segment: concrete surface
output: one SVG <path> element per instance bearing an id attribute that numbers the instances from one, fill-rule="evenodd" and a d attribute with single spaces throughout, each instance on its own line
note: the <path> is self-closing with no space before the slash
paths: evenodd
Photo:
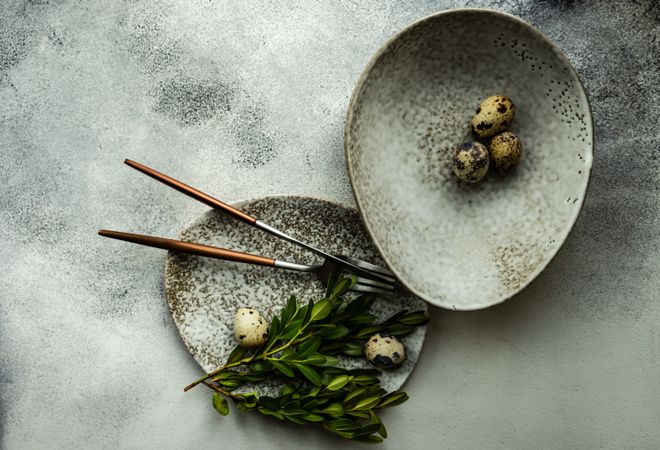
<path id="1" fill-rule="evenodd" d="M 342 155 L 343 116 L 351 89 L 368 58 L 389 35 L 420 16 L 468 2 L 304 1 L 221 2 L 180 0 L 92 2 L 33 0 L 3 0 L 0 4 L 0 422 L 3 449 L 128 448 L 333 448 L 347 445 L 339 439 L 256 416 L 235 413 L 223 420 L 211 409 L 209 392 L 199 389 L 184 395 L 181 388 L 200 373 L 176 334 L 162 294 L 163 253 L 101 239 L 94 234 L 101 227 L 172 236 L 205 208 L 120 164 L 126 156 L 154 166 L 229 200 L 276 193 L 309 194 L 353 204 Z M 559 255 L 528 289 L 502 306 L 472 314 L 434 310 L 429 335 L 419 366 L 406 386 L 412 400 L 384 415 L 391 436 L 381 448 L 659 448 L 660 444 L 660 258 L 658 90 L 659 5 L 653 0 L 634 2 L 530 1 L 470 2 L 515 13 L 538 27 L 564 50 L 584 80 L 592 102 L 597 143 L 591 187 L 583 213 Z"/>

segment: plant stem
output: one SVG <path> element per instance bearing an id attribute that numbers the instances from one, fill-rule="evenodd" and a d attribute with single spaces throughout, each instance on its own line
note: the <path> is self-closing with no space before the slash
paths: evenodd
<path id="1" fill-rule="evenodd" d="M 186 392 L 199 384 L 204 382 L 210 378 L 218 374 L 224 370 L 230 368 L 235 367 L 242 364 L 250 362 L 254 358 L 251 356 L 235 362 L 230 364 L 226 364 L 223 366 L 213 371 L 208 373 L 203 377 L 195 381 L 189 385 L 184 388 L 184 392 Z"/>
<path id="2" fill-rule="evenodd" d="M 298 337 L 303 331 L 301 328 L 296 335 L 280 347 L 261 354 L 248 357 L 230 364 L 227 364 L 207 374 L 184 388 L 184 393 L 201 383 L 208 384 L 204 382 L 214 376 L 227 369 L 248 363 L 255 359 L 264 359 L 274 354 L 279 352 L 292 345 L 305 341 L 309 336 L 306 337 L 297 342 L 295 342 Z"/>
<path id="3" fill-rule="evenodd" d="M 233 398 L 237 398 L 239 397 L 217 386 L 212 383 L 205 380 L 205 381 L 201 382 L 204 384 L 215 391 L 225 396 Z"/>

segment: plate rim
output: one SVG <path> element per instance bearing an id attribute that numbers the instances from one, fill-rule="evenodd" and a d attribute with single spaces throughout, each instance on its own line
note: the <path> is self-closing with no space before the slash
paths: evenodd
<path id="1" fill-rule="evenodd" d="M 359 213 L 359 209 L 353 207 L 337 201 L 310 195 L 298 194 L 270 194 L 268 195 L 251 197 L 227 202 L 231 206 L 239 207 L 247 203 L 261 200 L 278 199 L 302 199 L 313 200 L 327 203 L 333 206 L 356 211 Z M 178 321 L 175 320 L 169 297 L 169 293 L 167 272 L 172 260 L 171 256 L 172 252 L 168 251 L 165 257 L 165 261 L 163 267 L 163 291 L 170 318 L 175 326 L 180 341 L 183 345 L 187 352 L 201 370 L 206 371 L 198 359 L 196 355 L 192 352 L 183 335 Z M 421 342 L 416 360 L 413 362 L 410 370 L 406 375 L 401 385 L 398 389 L 402 389 L 405 384 L 407 383 L 418 364 L 422 354 L 426 340 L 429 326 L 428 323 L 421 327 Z M 195 225 L 206 215 L 214 211 L 214 208 L 209 208 L 189 221 L 185 223 L 182 227 L 176 234 L 177 239 L 181 239 L 184 231 Z M 361 215 L 359 217 L 364 226 L 364 221 Z M 372 244 L 373 242 L 370 235 L 368 235 Z M 427 310 L 430 316 L 431 311 Z"/>
<path id="2" fill-rule="evenodd" d="M 361 72 L 350 96 L 345 116 L 344 135 L 344 152 L 346 168 L 354 199 L 368 235 L 382 258 L 401 284 L 412 293 L 432 305 L 455 311 L 472 311 L 484 309 L 503 303 L 521 292 L 531 284 L 547 267 L 555 258 L 559 251 L 563 246 L 574 227 L 583 209 L 591 182 L 591 173 L 593 166 L 593 157 L 595 144 L 594 135 L 593 112 L 587 91 L 582 80 L 571 62 L 557 45 L 537 28 L 528 22 L 512 14 L 489 8 L 455 8 L 432 13 L 410 23 L 399 30 L 386 40 L 371 57 Z M 514 291 L 501 297 L 496 302 L 482 303 L 472 303 L 458 307 L 447 301 L 442 301 L 427 294 L 409 285 L 400 272 L 385 255 L 381 243 L 376 239 L 372 230 L 367 221 L 360 196 L 356 189 L 349 150 L 350 130 L 354 116 L 355 103 L 371 70 L 379 59 L 390 47 L 397 40 L 406 33 L 423 24 L 440 16 L 465 13 L 478 13 L 491 14 L 518 23 L 542 40 L 546 42 L 555 53 L 569 69 L 570 75 L 578 81 L 580 89 L 585 99 L 588 113 L 589 145 L 588 154 L 590 161 L 588 167 L 583 168 L 587 179 L 572 217 L 564 228 L 560 243 L 537 269 L 529 275 L 525 281 Z"/>

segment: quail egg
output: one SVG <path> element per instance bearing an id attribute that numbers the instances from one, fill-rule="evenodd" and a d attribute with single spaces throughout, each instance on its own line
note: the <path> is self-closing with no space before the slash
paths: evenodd
<path id="1" fill-rule="evenodd" d="M 268 323 L 255 308 L 239 308 L 234 318 L 234 335 L 240 347 L 248 348 L 258 347 L 266 342 L 268 334 Z"/>
<path id="2" fill-rule="evenodd" d="M 402 342 L 392 336 L 377 334 L 373 334 L 365 344 L 364 351 L 366 358 L 369 362 L 377 367 L 384 369 L 391 369 L 401 365 L 404 361 L 406 357 L 405 348 Z"/>
<path id="3" fill-rule="evenodd" d="M 504 171 L 509 169 L 518 164 L 522 153 L 522 145 L 520 139 L 513 133 L 508 131 L 497 135 L 491 139 L 490 146 L 490 158 L 497 170 Z"/>
<path id="4" fill-rule="evenodd" d="M 484 177 L 488 170 L 490 157 L 487 148 L 482 144 L 478 142 L 466 142 L 456 147 L 453 156 L 453 171 L 457 177 L 470 183 L 475 183 Z"/>
<path id="5" fill-rule="evenodd" d="M 515 115 L 515 107 L 512 101 L 507 97 L 503 95 L 496 95 L 488 98 L 481 103 L 477 109 L 471 120 L 471 128 L 473 133 L 480 138 L 487 138 L 505 130 L 511 123 Z"/>

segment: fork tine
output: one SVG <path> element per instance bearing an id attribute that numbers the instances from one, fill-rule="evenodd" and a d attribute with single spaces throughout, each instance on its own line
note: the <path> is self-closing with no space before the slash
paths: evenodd
<path id="1" fill-rule="evenodd" d="M 367 285 L 388 290 L 392 290 L 394 287 L 394 283 L 386 283 L 374 280 L 364 277 L 357 277 L 356 280 L 357 284 Z M 344 276 L 352 274 L 344 272 Z"/>
<path id="2" fill-rule="evenodd" d="M 356 258 L 345 255 L 339 255 L 339 257 L 360 267 L 375 273 L 383 275 L 391 278 L 395 277 L 394 273 L 388 269 L 373 264 Z"/>
<path id="3" fill-rule="evenodd" d="M 365 285 L 359 284 L 355 284 L 351 289 L 352 291 L 368 293 L 373 293 L 387 295 L 385 294 L 390 294 L 393 292 L 390 290 L 386 290 L 372 286 Z"/>

